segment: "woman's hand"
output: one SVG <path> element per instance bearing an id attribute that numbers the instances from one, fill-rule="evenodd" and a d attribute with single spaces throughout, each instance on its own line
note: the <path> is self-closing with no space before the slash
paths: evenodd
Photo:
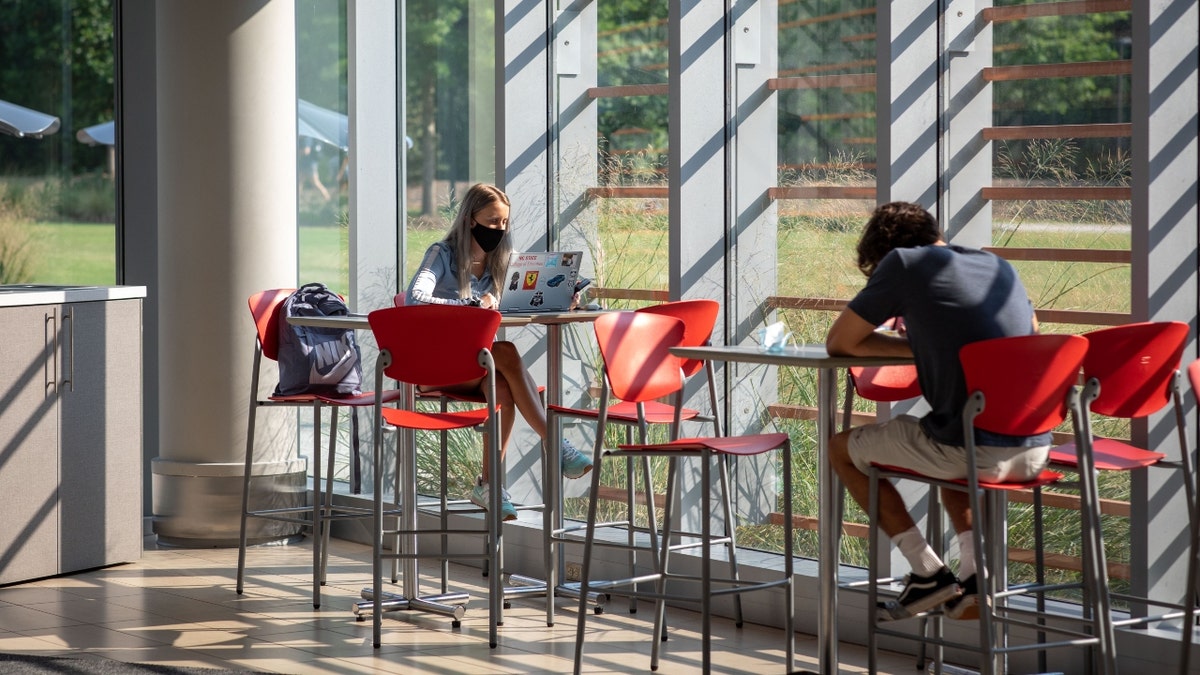
<path id="1" fill-rule="evenodd" d="M 479 306 L 486 309 L 495 309 L 498 305 L 498 300 L 492 293 L 487 293 L 479 298 Z"/>

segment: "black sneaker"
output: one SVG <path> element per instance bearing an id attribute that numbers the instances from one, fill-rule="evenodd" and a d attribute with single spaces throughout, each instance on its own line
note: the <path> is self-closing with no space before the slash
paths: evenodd
<path id="1" fill-rule="evenodd" d="M 961 583 L 962 591 L 961 595 L 946 602 L 944 611 L 946 616 L 955 620 L 978 620 L 980 612 L 980 605 L 977 584 L 977 576 L 973 574 Z"/>
<path id="2" fill-rule="evenodd" d="M 956 577 L 949 569 L 944 566 L 931 576 L 925 577 L 914 574 L 905 575 L 905 588 L 896 599 L 878 603 L 883 613 L 882 620 L 898 620 L 908 618 L 937 607 L 961 595 L 962 590 Z"/>

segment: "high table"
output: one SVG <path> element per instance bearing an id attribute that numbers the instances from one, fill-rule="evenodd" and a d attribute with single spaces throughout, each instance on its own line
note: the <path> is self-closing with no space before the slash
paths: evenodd
<path id="1" fill-rule="evenodd" d="M 820 552 L 818 560 L 818 656 L 821 674 L 836 674 L 838 669 L 836 615 L 841 526 L 839 522 L 841 485 L 828 460 L 829 441 L 836 428 L 837 374 L 839 369 L 857 366 L 878 366 L 912 364 L 912 357 L 830 356 L 822 343 L 789 346 L 777 351 L 767 351 L 756 345 L 675 347 L 669 351 L 683 358 L 817 369 L 817 407 L 818 469 L 819 495 L 818 532 Z"/>
<path id="2" fill-rule="evenodd" d="M 548 403 L 560 405 L 562 393 L 562 337 L 561 330 L 563 326 L 572 323 L 592 322 L 607 310 L 573 310 L 562 312 L 543 312 L 523 314 L 505 314 L 501 320 L 501 327 L 543 325 L 547 327 L 547 372 L 546 395 Z M 416 560 L 406 560 L 402 577 L 402 595 L 385 594 L 375 595 L 371 588 L 372 602 L 375 597 L 383 598 L 385 608 L 394 610 L 419 609 L 450 615 L 457 620 L 462 616 L 462 610 L 450 604 L 462 602 L 462 594 L 450 594 L 444 597 L 434 596 L 424 599 L 418 598 Z M 344 316 L 290 317 L 286 320 L 293 325 L 355 330 L 371 330 L 366 314 L 352 313 Z M 521 585 L 505 587 L 505 595 L 533 595 L 546 593 L 546 582 L 532 578 L 514 575 L 514 581 Z M 545 509 L 557 509 L 558 492 L 549 485 L 542 487 L 548 494 Z M 404 510 L 409 529 L 415 530 L 416 511 L 409 509 Z M 360 615 L 372 611 L 371 602 L 357 604 L 353 610 Z M 413 476 L 397 476 L 402 485 L 412 484 Z M 403 398 L 408 405 L 412 405 L 411 394 Z M 599 594 L 593 594 L 595 603 L 600 600 Z M 411 468 L 411 462 L 401 464 Z"/>

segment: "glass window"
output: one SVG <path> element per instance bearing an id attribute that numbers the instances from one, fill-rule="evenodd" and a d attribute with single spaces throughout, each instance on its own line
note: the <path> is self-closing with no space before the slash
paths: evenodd
<path id="1" fill-rule="evenodd" d="M 852 298 L 865 280 L 854 264 L 853 252 L 861 226 L 875 205 L 876 165 L 876 11 L 872 0 L 844 0 L 840 2 L 780 3 L 778 18 L 778 77 L 769 84 L 778 94 L 778 186 L 771 191 L 778 208 L 777 259 L 781 270 L 788 267 L 783 261 L 803 261 L 804 274 L 778 274 L 777 319 L 786 323 L 797 342 L 822 342 L 835 315 L 828 302 L 823 309 L 799 309 L 794 307 L 815 306 L 819 300 Z M 817 406 L 815 370 L 782 367 L 778 372 L 778 397 L 774 407 L 779 428 L 792 434 L 796 448 L 811 448 L 816 442 L 816 424 L 809 412 Z M 795 514 L 817 515 L 816 453 L 800 451 L 793 457 L 794 479 L 796 489 Z M 748 545 L 780 550 L 779 528 L 750 527 L 742 540 Z M 797 554 L 816 558 L 819 553 L 816 531 L 797 530 Z M 842 538 L 846 561 L 865 564 L 865 542 L 852 537 Z M 846 520 L 866 520 L 850 503 Z"/>
<path id="2" fill-rule="evenodd" d="M 1127 323 L 1131 305 L 1130 253 L 1131 249 L 1131 17 L 1129 11 L 1094 12 L 1092 7 L 1063 2 L 1051 13 L 1043 7 L 1006 0 L 983 13 L 994 28 L 993 66 L 982 74 L 993 86 L 994 120 L 983 136 L 993 142 L 992 184 L 982 190 L 992 207 L 992 245 L 1016 265 L 1037 309 L 1043 332 L 1079 333 L 1105 325 Z M 1102 517 L 1111 586 L 1120 592 L 1129 590 L 1130 531 L 1129 508 L 1131 489 L 1129 472 L 1099 472 L 1100 497 L 1110 500 Z M 1042 509 L 1046 522 L 1046 552 L 1051 555 L 1052 578 L 1071 579 L 1078 576 L 1078 507 Z M 1025 498 L 1010 507 L 1010 551 L 1034 549 L 1032 505 Z M 1129 422 L 1099 417 L 1094 428 L 1096 435 L 1129 439 Z M 1031 577 L 1031 565 L 1012 563 L 1014 577 Z"/>
<path id="3" fill-rule="evenodd" d="M 668 208 L 669 135 L 668 3 L 664 1 L 637 3 L 601 0 L 585 19 L 576 18 L 588 33 L 582 43 L 595 51 L 594 59 L 584 58 L 583 63 L 595 63 L 595 70 L 559 77 L 559 182 L 560 211 L 569 217 L 558 224 L 563 231 L 572 233 L 585 248 L 585 262 L 593 266 L 588 297 L 611 309 L 631 309 L 667 299 L 668 280 L 669 213 Z M 601 520 L 623 519 L 627 474 L 606 463 L 602 480 L 606 494 L 621 495 L 600 502 Z M 599 356 L 589 329 L 575 331 L 581 360 L 598 364 Z M 586 517 L 587 500 L 568 497 L 563 512 L 569 519 Z M 581 405 L 598 405 L 600 389 L 595 372 Z M 653 468 L 653 490 L 660 494 L 665 490 L 666 464 Z M 623 442 L 624 431 L 610 424 L 609 443 Z M 652 437 L 666 438 L 661 428 L 651 428 Z M 644 524 L 646 510 L 638 508 L 637 520 Z"/>
<path id="4" fill-rule="evenodd" d="M 445 236 L 462 197 L 475 182 L 495 183 L 495 16 L 493 3 L 464 0 L 409 0 L 405 5 L 406 52 L 403 59 L 406 85 L 406 180 L 407 212 L 404 216 L 406 257 L 398 282 L 404 291 L 429 245 Z M 465 495 L 479 471 L 481 451 L 478 434 L 470 430 L 450 431 L 447 440 L 447 472 L 440 470 L 438 434 L 418 434 L 418 488 L 422 493 L 437 494 L 439 476 L 447 475 L 449 495 Z"/>
<path id="5" fill-rule="evenodd" d="M 0 24 L 5 27 L 0 46 L 0 117 L 11 125 L 0 124 L 0 283 L 26 283 L 110 285 L 116 282 L 115 203 L 115 151 L 111 124 L 114 116 L 113 45 L 112 4 L 107 0 L 79 0 L 73 3 L 23 2 L 0 4 Z M 11 104 L 29 110 L 26 114 L 6 105 Z"/>
<path id="6" fill-rule="evenodd" d="M 349 290 L 348 150 L 346 0 L 305 0 L 296 4 L 297 150 L 297 211 L 299 263 L 299 283 L 321 281 L 337 292 L 346 294 Z"/>
<path id="7" fill-rule="evenodd" d="M 399 282 L 404 289 L 429 245 L 445 235 L 462 195 L 476 182 L 495 182 L 495 77 L 494 4 L 464 0 L 410 0 L 406 5 L 405 25 L 407 46 L 404 54 L 406 89 L 407 201 L 408 213 L 404 215 L 407 259 Z"/>
<path id="8" fill-rule="evenodd" d="M 668 210 L 667 199 L 669 147 L 668 130 L 668 2 L 631 3 L 603 0 L 597 4 L 596 51 L 596 86 L 588 91 L 595 103 L 597 172 L 589 194 L 596 198 L 594 217 L 598 236 L 592 238 L 588 255 L 595 265 L 593 284 L 603 292 L 609 306 L 620 308 L 645 305 L 646 291 L 665 292 L 668 286 L 666 259 L 668 240 Z"/>

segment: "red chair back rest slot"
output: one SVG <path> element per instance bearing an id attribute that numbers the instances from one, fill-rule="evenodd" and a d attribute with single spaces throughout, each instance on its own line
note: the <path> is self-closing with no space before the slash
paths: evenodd
<path id="1" fill-rule="evenodd" d="M 465 382 L 483 377 L 486 371 L 478 363 L 479 351 L 492 346 L 501 318 L 499 312 L 475 307 L 452 305 L 420 305 L 381 309 L 371 312 L 367 317 L 380 350 L 389 352 L 393 361 L 384 371 L 388 377 L 415 385 L 444 386 Z"/>
<path id="2" fill-rule="evenodd" d="M 1003 434 L 1025 436 L 1038 434 L 1054 429 L 1066 416 L 1066 393 L 1078 380 L 1079 371 L 1088 348 L 1088 340 L 1077 335 L 1030 335 L 984 340 L 966 345 L 960 351 L 960 359 L 964 369 L 968 394 L 981 391 L 984 396 L 984 410 L 975 420 L 976 427 Z"/>
<path id="3" fill-rule="evenodd" d="M 1141 417 L 1162 409 L 1171 399 L 1171 387 L 1174 375 L 1179 367 L 1188 334 L 1188 326 L 1181 322 L 1142 322 L 1097 330 L 1084 334 L 1090 344 L 1083 368 L 1085 378 L 1097 378 L 1100 383 L 1099 397 L 1090 404 L 1090 411 L 1109 416 L 1123 418 Z"/>
<path id="4" fill-rule="evenodd" d="M 256 328 L 263 355 L 271 360 L 276 361 L 278 357 L 278 341 L 282 304 L 296 289 L 272 289 L 256 293 L 250 296 L 248 302 Z"/>
<path id="5" fill-rule="evenodd" d="M 715 300 L 707 299 L 672 301 L 635 310 L 640 312 L 672 316 L 683 321 L 685 327 L 683 340 L 679 346 L 699 346 L 709 343 L 719 311 L 719 305 Z M 705 365 L 702 360 L 686 359 L 681 362 L 684 374 L 689 377 L 699 371 Z"/>
<path id="6" fill-rule="evenodd" d="M 849 369 L 852 377 L 856 393 L 861 397 L 868 400 L 882 402 L 902 401 L 920 396 L 922 392 L 918 382 L 916 368 L 912 365 L 893 365 L 895 366 L 853 367 Z"/>
<path id="7" fill-rule="evenodd" d="M 680 345 L 686 330 L 683 322 L 673 317 L 639 312 L 615 312 L 600 316 L 593 325 L 613 396 L 623 401 L 636 402 L 652 400 L 674 393 L 682 387 L 681 359 L 670 354 L 669 348 Z"/>

